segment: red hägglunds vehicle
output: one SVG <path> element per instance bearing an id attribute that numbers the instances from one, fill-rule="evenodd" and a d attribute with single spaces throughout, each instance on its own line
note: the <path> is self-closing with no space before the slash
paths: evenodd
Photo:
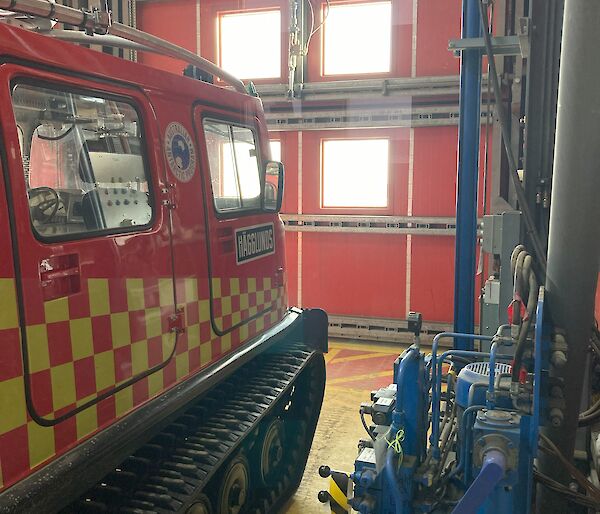
<path id="1" fill-rule="evenodd" d="M 207 62 L 154 37 L 109 21 L 107 13 L 79 11 L 40 0 L 0 0 L 0 7 L 83 27 L 88 33 L 49 29 L 45 35 L 13 25 L 35 25 L 35 19 L 8 18 L 9 23 L 0 23 L 0 125 L 1 131 L 0 238 L 0 512 L 170 512 L 234 514 L 274 512 L 299 484 L 323 398 L 325 374 L 322 354 L 327 346 L 327 316 L 321 311 L 290 308 L 287 301 L 283 226 L 278 216 L 283 190 L 283 166 L 270 160 L 268 137 L 260 99 L 245 92 L 243 84 Z M 98 43 L 158 51 L 181 59 L 217 77 L 217 84 L 164 72 L 50 37 L 83 41 L 94 33 Z"/>

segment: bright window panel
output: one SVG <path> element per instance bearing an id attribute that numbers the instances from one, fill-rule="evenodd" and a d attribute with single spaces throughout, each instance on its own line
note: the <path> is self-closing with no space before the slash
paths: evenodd
<path id="1" fill-rule="evenodd" d="M 220 20 L 220 47 L 221 65 L 225 70 L 242 79 L 280 78 L 281 74 L 281 15 L 279 10 L 272 11 L 250 12 L 221 15 Z"/>
<path id="2" fill-rule="evenodd" d="M 386 207 L 388 203 L 389 151 L 389 141 L 385 139 L 371 139 L 367 140 L 323 140 L 323 207 Z"/>
<path id="3" fill-rule="evenodd" d="M 281 162 L 281 141 L 276 140 L 272 140 L 270 143 L 271 156 L 271 160 Z"/>
<path id="4" fill-rule="evenodd" d="M 221 170 L 222 174 L 220 178 L 222 187 L 221 196 L 227 198 L 235 198 L 240 196 L 239 191 L 238 182 L 235 170 L 235 164 L 233 149 L 233 145 L 227 141 L 222 147 L 222 158 L 221 162 L 222 166 Z"/>
<path id="5" fill-rule="evenodd" d="M 256 145 L 254 139 L 254 135 L 252 131 L 246 128 L 233 126 L 232 129 L 236 163 L 241 196 L 243 201 L 244 207 L 259 207 L 261 189 Z"/>
<path id="6" fill-rule="evenodd" d="M 389 72 L 391 63 L 391 1 L 359 4 L 332 5 L 324 25 L 324 58 L 323 69 L 325 75 L 355 74 Z"/>
<path id="7" fill-rule="evenodd" d="M 248 128 L 230 125 L 225 122 L 204 120 L 204 130 L 211 175 L 212 187 L 216 206 L 219 211 L 242 209 L 259 208 L 261 201 L 261 188 L 257 148 L 253 131 Z"/>

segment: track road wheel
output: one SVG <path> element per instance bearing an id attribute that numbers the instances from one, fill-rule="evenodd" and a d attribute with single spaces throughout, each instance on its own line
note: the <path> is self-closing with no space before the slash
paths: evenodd
<path id="1" fill-rule="evenodd" d="M 268 426 L 263 436 L 259 465 L 259 476 L 261 481 L 264 486 L 269 486 L 276 482 L 280 475 L 282 464 L 284 460 L 284 443 L 285 433 L 283 421 L 279 418 L 275 418 Z"/>
<path id="2" fill-rule="evenodd" d="M 248 498 L 250 490 L 250 478 L 248 462 L 244 456 L 238 455 L 230 462 L 222 476 L 218 497 L 218 514 L 240 514 L 244 512 L 244 507 Z"/>
<path id="3" fill-rule="evenodd" d="M 210 501 L 207 496 L 201 495 L 197 500 L 186 512 L 186 514 L 214 514 L 211 506 Z"/>

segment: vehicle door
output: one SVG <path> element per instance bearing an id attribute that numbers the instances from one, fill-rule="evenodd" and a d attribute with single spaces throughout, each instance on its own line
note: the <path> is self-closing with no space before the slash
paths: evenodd
<path id="1" fill-rule="evenodd" d="M 286 306 L 283 228 L 275 207 L 278 183 L 277 177 L 265 181 L 265 170 L 269 155 L 268 136 L 258 117 L 249 110 L 237 114 L 197 105 L 194 118 L 203 156 L 204 184 L 206 201 L 211 307 L 212 328 L 225 340 L 224 347 L 228 345 L 228 338 L 232 335 L 231 345 L 241 344 L 245 340 L 282 318 Z"/>
<path id="2" fill-rule="evenodd" d="M 158 195 L 165 185 L 155 170 L 162 169 L 148 142 L 157 139 L 151 107 L 142 93 L 132 89 L 4 63 L 1 72 L 11 89 L 2 92 L 5 108 L 0 115 L 7 152 L 9 192 L 20 304 L 27 393 L 31 416 L 43 425 L 55 424 L 147 376 L 151 378 L 114 408 L 117 416 L 161 390 L 161 385 L 151 377 L 171 359 L 177 338 L 173 331 L 174 291 L 168 224 Z"/>

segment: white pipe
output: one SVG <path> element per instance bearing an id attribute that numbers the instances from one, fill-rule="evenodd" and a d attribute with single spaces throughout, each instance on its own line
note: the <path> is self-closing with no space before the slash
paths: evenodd
<path id="1" fill-rule="evenodd" d="M 110 46 L 114 47 L 132 49 L 140 51 L 152 51 L 152 49 L 144 45 L 139 44 L 117 36 L 111 35 L 97 35 L 91 36 L 80 31 L 68 30 L 52 30 L 45 32 L 40 32 L 45 35 L 64 41 L 80 44 L 92 44 Z"/>

